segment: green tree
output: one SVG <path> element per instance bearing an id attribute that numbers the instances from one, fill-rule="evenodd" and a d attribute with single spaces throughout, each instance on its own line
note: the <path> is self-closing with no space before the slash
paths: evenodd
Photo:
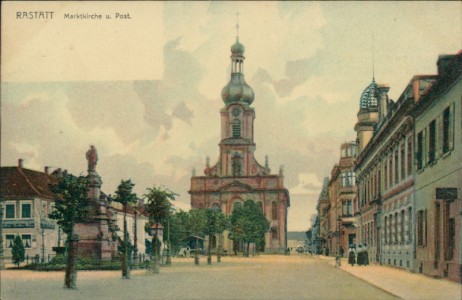
<path id="1" fill-rule="evenodd" d="M 260 244 L 263 239 L 265 234 L 269 228 L 269 223 L 258 205 L 253 200 L 246 200 L 243 206 L 237 206 L 233 211 L 231 217 L 231 235 L 233 240 L 246 244 L 245 256 L 249 256 L 249 251 L 250 243 Z"/>
<path id="2" fill-rule="evenodd" d="M 194 209 L 189 211 L 189 214 L 188 223 L 191 234 L 195 236 L 196 237 L 195 262 L 196 265 L 199 265 L 198 246 L 198 240 L 200 235 L 202 235 L 206 226 L 206 222 L 205 211 L 201 209 Z"/>
<path id="3" fill-rule="evenodd" d="M 175 200 L 175 197 L 179 195 L 163 187 L 158 187 L 154 186 L 151 188 L 147 188 L 147 192 L 143 196 L 145 200 L 145 210 L 149 217 L 149 226 L 156 225 L 156 227 L 160 224 L 164 223 L 167 219 L 170 213 L 172 205 L 169 200 Z M 154 271 L 158 273 L 158 254 L 157 237 L 153 236 L 154 243 Z"/>
<path id="4" fill-rule="evenodd" d="M 168 223 L 166 222 L 163 223 L 164 228 L 170 227 L 170 237 L 169 235 L 171 249 L 175 254 L 182 247 L 183 247 L 186 240 L 189 237 L 190 233 L 188 226 L 188 213 L 182 210 L 170 214 L 169 217 Z"/>
<path id="5" fill-rule="evenodd" d="M 212 239 L 216 234 L 220 234 L 225 230 L 227 226 L 227 219 L 222 212 L 218 209 L 213 208 L 205 209 L 205 226 L 203 231 L 205 235 L 207 235 L 209 240 L 208 247 L 208 259 L 207 261 L 210 266 L 211 263 L 211 253 Z M 217 261 L 220 262 L 219 249 L 219 241 L 217 244 Z"/>
<path id="6" fill-rule="evenodd" d="M 135 184 L 132 183 L 131 180 L 122 180 L 118 187 L 115 193 L 116 195 L 113 200 L 122 204 L 124 211 L 124 233 L 122 257 L 122 278 L 128 279 L 130 278 L 129 261 L 129 249 L 128 249 L 130 242 L 129 242 L 126 217 L 127 213 L 127 205 L 133 204 L 137 202 L 137 196 L 135 193 L 131 193 Z"/>
<path id="7" fill-rule="evenodd" d="M 19 264 L 25 260 L 25 248 L 22 240 L 20 236 L 18 235 L 14 238 L 13 242 L 12 251 L 13 263 L 16 264 L 19 269 Z"/>
<path id="8" fill-rule="evenodd" d="M 76 266 L 76 245 L 78 237 L 74 236 L 74 228 L 76 224 L 86 222 L 93 215 L 93 211 L 89 201 L 87 199 L 87 178 L 83 176 L 76 177 L 70 174 L 64 174 L 58 178 L 58 183 L 50 185 L 50 189 L 56 198 L 55 205 L 55 210 L 48 216 L 52 219 L 56 220 L 61 229 L 67 236 L 66 244 L 67 248 L 67 264 L 65 274 L 65 288 L 75 288 L 77 275 Z"/>

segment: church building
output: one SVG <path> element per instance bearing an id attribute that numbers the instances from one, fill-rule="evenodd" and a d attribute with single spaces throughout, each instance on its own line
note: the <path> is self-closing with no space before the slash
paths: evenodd
<path id="1" fill-rule="evenodd" d="M 283 252 L 287 247 L 287 210 L 290 205 L 289 191 L 284 186 L 284 179 L 282 166 L 278 174 L 272 174 L 266 157 L 264 166 L 258 163 L 254 155 L 256 147 L 254 140 L 254 128 L 255 110 L 251 105 L 254 100 L 254 91 L 244 80 L 244 47 L 237 38 L 236 42 L 231 48 L 231 77 L 229 82 L 222 90 L 221 96 L 225 106 L 220 110 L 221 122 L 221 140 L 219 144 L 220 151 L 219 160 L 211 167 L 208 157 L 203 176 L 192 176 L 191 181 L 191 187 L 189 192 L 191 196 L 191 205 L 192 209 L 214 208 L 219 209 L 226 215 L 232 215 L 233 208 L 250 199 L 258 203 L 270 224 L 270 230 L 266 233 L 264 249 L 258 250 L 268 252 Z M 223 249 L 229 253 L 237 247 L 225 232 L 223 239 Z"/>

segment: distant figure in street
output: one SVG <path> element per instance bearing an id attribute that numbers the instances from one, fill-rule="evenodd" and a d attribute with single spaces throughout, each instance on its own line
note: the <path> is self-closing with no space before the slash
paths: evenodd
<path id="1" fill-rule="evenodd" d="M 358 245 L 357 254 L 357 262 L 358 266 L 364 265 L 364 250 L 361 244 Z"/>
<path id="2" fill-rule="evenodd" d="M 354 247 L 352 246 L 354 245 L 350 245 L 348 256 L 348 262 L 352 267 L 356 262 L 356 252 Z"/>
<path id="3" fill-rule="evenodd" d="M 340 246 L 339 253 L 340 251 L 340 257 L 343 257 L 344 255 L 344 251 L 343 247 Z"/>
<path id="4" fill-rule="evenodd" d="M 326 248 L 325 251 L 325 255 L 328 256 L 329 256 L 329 248 Z"/>
<path id="5" fill-rule="evenodd" d="M 369 265 L 369 259 L 368 255 L 367 246 L 365 243 L 363 246 L 363 264 L 365 265 Z"/>

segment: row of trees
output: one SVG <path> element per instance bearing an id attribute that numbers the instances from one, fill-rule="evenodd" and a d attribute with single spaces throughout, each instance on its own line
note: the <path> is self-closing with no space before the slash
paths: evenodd
<path id="1" fill-rule="evenodd" d="M 177 252 L 191 236 L 196 237 L 196 250 L 199 236 L 207 236 L 210 242 L 216 234 L 220 237 L 225 230 L 229 231 L 229 237 L 236 242 L 246 244 L 246 255 L 248 256 L 250 243 L 264 244 L 264 234 L 269 230 L 269 223 L 264 216 L 261 210 L 254 201 L 248 200 L 234 209 L 230 217 L 225 216 L 218 208 L 174 212 L 171 203 L 176 198 L 177 194 L 163 187 L 153 187 L 147 189 L 143 196 L 144 202 L 144 211 L 150 219 L 145 230 L 161 225 L 168 230 L 168 249 Z M 48 217 L 55 219 L 67 237 L 66 243 L 67 251 L 67 262 L 65 274 L 65 288 L 76 288 L 76 245 L 78 238 L 74 233 L 76 223 L 84 223 L 92 219 L 95 212 L 92 202 L 87 199 L 87 178 L 83 176 L 74 176 L 70 174 L 63 174 L 56 184 L 49 187 L 56 197 L 55 209 Z M 117 189 L 113 200 L 122 204 L 124 211 L 124 235 L 121 247 L 122 269 L 122 278 L 130 278 L 129 269 L 129 258 L 130 246 L 126 220 L 127 208 L 138 201 L 138 197 L 133 191 L 134 184 L 129 180 L 122 180 Z M 158 258 L 157 251 L 153 251 L 154 272 L 158 271 Z M 217 250 L 217 261 L 220 262 L 221 253 L 220 248 L 221 242 L 219 240 Z M 208 242 L 208 264 L 211 264 L 211 243 Z M 158 250 L 157 237 L 153 237 L 153 248 Z M 199 264 L 198 250 L 195 252 L 195 263 Z"/>

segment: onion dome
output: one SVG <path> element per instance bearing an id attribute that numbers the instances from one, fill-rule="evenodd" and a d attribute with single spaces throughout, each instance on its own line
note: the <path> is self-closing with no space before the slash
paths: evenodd
<path id="1" fill-rule="evenodd" d="M 245 51 L 245 47 L 240 43 L 238 37 L 236 41 L 231 47 L 231 51 L 232 55 L 238 55 L 242 56 L 243 55 Z"/>
<path id="2" fill-rule="evenodd" d="M 231 77 L 229 82 L 222 90 L 221 96 L 225 104 L 240 102 L 246 103 L 249 105 L 253 103 L 254 99 L 254 94 L 253 90 L 245 81 L 243 71 L 244 65 L 244 61 L 245 57 L 243 55 L 246 48 L 240 43 L 237 37 L 236 43 L 231 46 Z"/>
<path id="3" fill-rule="evenodd" d="M 377 108 L 378 104 L 378 87 L 376 83 L 374 77 L 370 85 L 362 92 L 360 100 L 360 109 Z"/>

